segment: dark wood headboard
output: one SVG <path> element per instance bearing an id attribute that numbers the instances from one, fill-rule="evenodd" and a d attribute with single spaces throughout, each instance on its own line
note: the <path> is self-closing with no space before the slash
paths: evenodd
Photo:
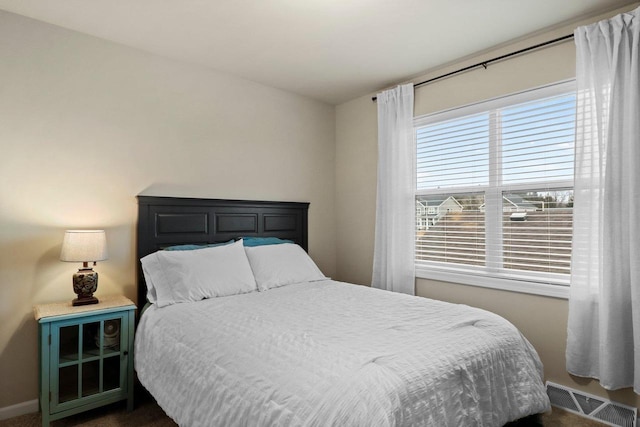
<path id="1" fill-rule="evenodd" d="M 262 237 L 276 237 L 293 241 L 308 251 L 308 211 L 309 203 L 295 202 L 278 202 L 188 198 L 138 196 L 137 259 L 138 306 L 142 307 L 146 301 L 146 285 L 139 260 L 144 256 L 171 245 L 184 244 L 202 244 L 223 242 L 243 236 Z"/>

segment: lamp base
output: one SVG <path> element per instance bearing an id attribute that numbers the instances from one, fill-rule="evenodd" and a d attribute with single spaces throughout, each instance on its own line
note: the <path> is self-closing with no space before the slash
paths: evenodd
<path id="1" fill-rule="evenodd" d="M 78 270 L 78 272 L 73 275 L 73 288 L 78 297 L 72 301 L 72 306 L 79 306 L 83 305 L 96 304 L 99 302 L 97 298 L 92 295 L 97 290 L 98 280 L 98 273 L 91 268 L 83 268 Z"/>
<path id="2" fill-rule="evenodd" d="M 72 306 L 80 306 L 94 304 L 96 304 L 100 301 L 95 297 L 92 296 L 88 297 L 80 297 L 73 300 L 72 301 Z"/>

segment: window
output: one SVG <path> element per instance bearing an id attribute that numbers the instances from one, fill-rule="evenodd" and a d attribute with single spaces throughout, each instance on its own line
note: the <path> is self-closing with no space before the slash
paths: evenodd
<path id="1" fill-rule="evenodd" d="M 575 118 L 575 95 L 573 82 L 567 82 L 415 119 L 416 157 L 416 271 L 420 277 L 558 296 L 568 295 L 571 252 Z"/>

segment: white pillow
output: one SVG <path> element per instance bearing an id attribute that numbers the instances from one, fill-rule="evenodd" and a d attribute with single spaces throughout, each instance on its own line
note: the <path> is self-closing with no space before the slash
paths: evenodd
<path id="1" fill-rule="evenodd" d="M 142 266 L 142 270 L 144 275 L 147 289 L 147 301 L 151 303 L 157 303 L 157 297 L 155 287 L 153 283 L 153 272 L 159 270 L 160 268 L 157 258 L 154 253 L 147 256 L 141 259 Z"/>
<path id="2" fill-rule="evenodd" d="M 301 247 L 295 244 L 280 244 L 251 247 L 244 247 L 259 290 L 263 291 L 273 288 L 290 284 L 327 279 L 308 255 Z"/>
<path id="3" fill-rule="evenodd" d="M 147 284 L 151 283 L 148 293 L 152 298 L 154 292 L 157 306 L 162 307 L 176 303 L 201 300 L 207 298 L 218 297 L 250 292 L 256 290 L 256 283 L 254 278 L 244 250 L 242 240 L 228 245 L 188 251 L 158 251 L 141 259 L 143 270 Z"/>

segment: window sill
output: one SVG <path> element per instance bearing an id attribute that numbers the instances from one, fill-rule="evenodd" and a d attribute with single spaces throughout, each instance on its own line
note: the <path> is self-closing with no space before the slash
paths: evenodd
<path id="1" fill-rule="evenodd" d="M 565 299 L 569 299 L 569 286 L 540 283 L 506 278 L 492 277 L 487 275 L 477 274 L 468 274 L 421 267 L 416 267 L 416 278 L 426 279 L 487 288 L 551 297 Z"/>

